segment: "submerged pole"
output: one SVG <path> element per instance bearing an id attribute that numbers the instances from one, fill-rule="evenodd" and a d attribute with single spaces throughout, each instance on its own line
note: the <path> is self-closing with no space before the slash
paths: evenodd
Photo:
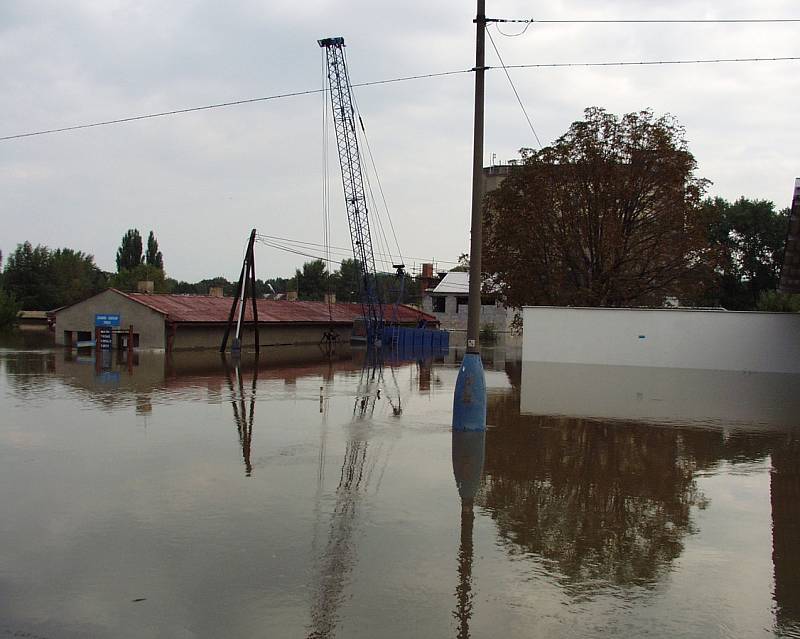
<path id="1" fill-rule="evenodd" d="M 477 0 L 476 31 L 475 95 L 474 118 L 472 194 L 467 343 L 467 348 L 458 376 L 455 389 L 452 428 L 457 431 L 486 430 L 486 399 L 485 378 L 479 348 L 482 273 L 481 264 L 482 240 L 482 203 L 484 116 L 485 36 L 486 21 L 485 10 L 485 0 Z"/>

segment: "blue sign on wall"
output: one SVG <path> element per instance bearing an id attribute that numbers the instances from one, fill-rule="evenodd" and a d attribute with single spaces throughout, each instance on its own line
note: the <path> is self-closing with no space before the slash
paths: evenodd
<path id="1" fill-rule="evenodd" d="M 95 326 L 100 327 L 120 327 L 120 314 L 95 314 Z"/>

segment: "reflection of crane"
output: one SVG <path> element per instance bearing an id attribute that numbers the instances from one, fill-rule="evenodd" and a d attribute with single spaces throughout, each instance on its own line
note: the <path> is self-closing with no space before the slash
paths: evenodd
<path id="1" fill-rule="evenodd" d="M 391 374 L 391 384 L 387 384 L 384 375 L 383 351 L 369 346 L 365 352 L 364 364 L 362 368 L 353 410 L 353 416 L 360 419 L 373 416 L 377 400 L 381 399 L 382 390 L 391 407 L 393 416 L 398 417 L 402 414 L 402 400 L 394 369 L 389 365 L 389 370 Z"/>
<path id="2" fill-rule="evenodd" d="M 326 50 L 327 73 L 337 146 L 352 247 L 358 273 L 359 296 L 365 324 L 367 343 L 372 343 L 380 336 L 384 322 L 383 303 L 379 288 L 367 204 L 367 195 L 361 161 L 356 125 L 356 115 L 344 49 L 344 39 L 339 37 L 318 40 L 319 45 Z M 395 268 L 402 284 L 404 278 L 404 264 L 395 264 Z M 359 123 L 363 131 L 363 123 L 359 116 Z"/>
<path id="3" fill-rule="evenodd" d="M 311 603 L 311 620 L 308 637 L 319 638 L 334 636 L 338 620 L 338 610 L 343 601 L 350 574 L 356 562 L 356 553 L 354 537 L 358 528 L 359 505 L 370 486 L 378 468 L 374 489 L 378 491 L 392 448 L 385 452 L 380 444 L 370 446 L 369 437 L 371 426 L 364 418 L 371 416 L 379 390 L 374 383 L 381 378 L 368 363 L 377 361 L 368 359 L 364 366 L 355 407 L 335 495 L 336 501 L 330 516 L 327 542 L 317 558 L 317 580 L 314 597 Z M 318 472 L 318 503 L 322 496 L 325 439 L 323 430 Z"/>

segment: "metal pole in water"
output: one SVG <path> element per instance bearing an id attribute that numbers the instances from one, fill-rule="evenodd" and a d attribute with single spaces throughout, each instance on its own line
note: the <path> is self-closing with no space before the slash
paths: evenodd
<path id="1" fill-rule="evenodd" d="M 484 123 L 485 30 L 486 26 L 485 0 L 478 0 L 476 20 L 476 48 L 474 125 L 471 228 L 467 341 L 467 349 L 460 368 L 455 388 L 452 426 L 454 431 L 481 431 L 486 429 L 486 397 L 485 378 L 479 350 L 479 339 L 482 273 L 481 266 L 482 234 L 482 174 Z"/>

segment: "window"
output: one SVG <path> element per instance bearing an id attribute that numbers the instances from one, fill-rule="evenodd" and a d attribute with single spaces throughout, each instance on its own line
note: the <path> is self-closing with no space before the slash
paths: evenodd
<path id="1" fill-rule="evenodd" d="M 446 298 L 442 296 L 433 297 L 433 312 L 438 313 L 444 313 L 446 308 L 445 302 Z"/>

